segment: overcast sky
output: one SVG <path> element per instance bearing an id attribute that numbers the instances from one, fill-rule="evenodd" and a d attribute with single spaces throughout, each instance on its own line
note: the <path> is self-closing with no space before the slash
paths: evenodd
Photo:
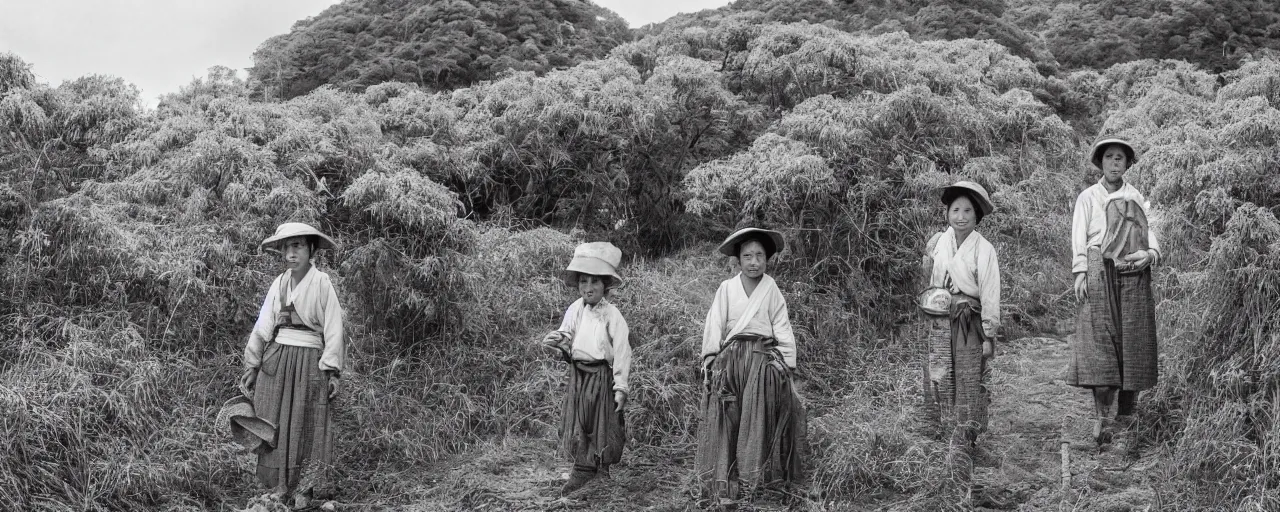
<path id="1" fill-rule="evenodd" d="M 87 74 L 117 75 L 139 87 L 147 104 L 154 105 L 158 95 L 175 91 L 216 64 L 238 69 L 250 67 L 252 51 L 268 37 L 287 32 L 295 21 L 318 14 L 338 0 L 0 0 L 0 52 L 13 52 L 31 65 L 41 81 L 54 85 Z M 730 0 L 594 0 L 598 4 L 618 13 L 634 27 L 664 20 L 678 13 L 725 6 Z"/>

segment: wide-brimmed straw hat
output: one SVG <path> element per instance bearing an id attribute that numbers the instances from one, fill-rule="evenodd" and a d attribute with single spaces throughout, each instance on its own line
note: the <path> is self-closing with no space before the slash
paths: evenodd
<path id="1" fill-rule="evenodd" d="M 336 249 L 336 243 L 329 237 L 315 228 L 305 223 L 293 222 L 289 222 L 280 225 L 276 230 L 274 234 L 261 242 L 260 246 L 274 248 L 276 243 L 289 238 L 301 236 L 315 236 L 320 240 L 319 245 L 319 249 Z"/>
<path id="2" fill-rule="evenodd" d="M 609 242 L 591 242 L 578 245 L 574 251 L 573 257 L 566 269 L 561 274 L 561 278 L 567 286 L 574 287 L 578 286 L 578 274 L 586 274 L 600 276 L 609 276 L 614 279 L 614 286 L 621 284 L 622 279 L 618 272 L 622 255 L 621 250 Z"/>
<path id="3" fill-rule="evenodd" d="M 257 453 L 275 446 L 276 427 L 272 422 L 256 416 L 251 401 L 243 395 L 239 395 L 226 401 L 219 412 L 216 423 L 220 428 L 225 425 L 229 429 L 233 439 L 246 449 Z"/>
<path id="4" fill-rule="evenodd" d="M 949 205 L 960 194 L 965 194 L 973 198 L 978 204 L 975 205 L 984 216 L 988 215 L 996 209 L 987 191 L 979 184 L 969 181 L 960 181 L 943 188 L 941 198 L 943 205 Z"/>
<path id="5" fill-rule="evenodd" d="M 728 256 L 737 257 L 739 245 L 749 239 L 763 237 L 768 239 L 774 244 L 773 253 L 775 254 L 782 251 L 785 246 L 783 234 L 777 231 L 759 228 L 743 228 L 729 235 L 720 245 L 717 250 L 722 254 Z"/>
<path id="6" fill-rule="evenodd" d="M 1119 138 L 1107 138 L 1097 141 L 1094 145 L 1091 154 L 1091 163 L 1100 170 L 1102 169 L 1102 157 L 1107 147 L 1114 144 L 1121 146 L 1122 150 L 1125 151 L 1129 167 L 1137 162 L 1137 157 L 1136 152 L 1132 145 L 1127 141 Z"/>

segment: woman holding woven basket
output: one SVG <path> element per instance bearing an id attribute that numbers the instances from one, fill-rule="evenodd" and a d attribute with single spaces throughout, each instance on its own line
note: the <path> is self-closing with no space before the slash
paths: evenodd
<path id="1" fill-rule="evenodd" d="M 1072 343 L 1072 357 L 1066 378 L 1069 385 L 1092 389 L 1096 415 L 1092 434 L 1100 447 L 1110 441 L 1115 422 L 1126 428 L 1131 424 L 1138 393 L 1155 385 L 1158 377 L 1157 346 L 1150 267 L 1158 262 L 1162 255 L 1156 236 L 1148 224 L 1148 204 L 1143 195 L 1124 179 L 1124 174 L 1138 159 L 1131 143 L 1117 138 L 1099 140 L 1093 147 L 1090 160 L 1102 173 L 1102 180 L 1081 192 L 1075 203 L 1071 239 L 1075 294 L 1079 302 L 1076 335 Z M 1119 393 L 1115 421 L 1107 416 Z"/>
<path id="2" fill-rule="evenodd" d="M 928 264 L 929 288 L 921 297 L 921 306 L 933 328 L 927 365 L 926 405 L 934 417 L 929 419 L 942 430 L 938 434 L 946 437 L 964 453 L 970 453 L 979 434 L 986 430 L 989 398 L 985 384 L 986 361 L 994 355 L 994 344 L 1000 324 L 1001 283 L 998 258 L 994 247 L 976 228 L 983 218 L 994 211 L 994 206 L 986 190 L 979 183 L 961 181 L 943 189 L 941 200 L 945 207 L 949 228 L 933 236 L 927 246 L 925 260 Z"/>
<path id="3" fill-rule="evenodd" d="M 343 311 L 329 276 L 315 267 L 312 260 L 319 249 L 335 249 L 334 241 L 311 225 L 290 222 L 282 225 L 260 245 L 279 253 L 285 269 L 267 289 L 258 317 L 248 338 L 243 357 L 245 368 L 239 383 L 242 393 L 253 402 L 249 415 L 276 429 L 263 436 L 264 443 L 255 450 L 258 456 L 257 475 L 261 484 L 273 489 L 275 495 L 295 508 L 307 508 L 316 496 L 332 489 L 330 475 L 333 464 L 332 402 L 338 395 L 345 354 Z"/>

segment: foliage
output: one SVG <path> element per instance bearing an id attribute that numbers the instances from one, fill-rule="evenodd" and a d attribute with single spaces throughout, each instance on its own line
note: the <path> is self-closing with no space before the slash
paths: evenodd
<path id="1" fill-rule="evenodd" d="M 1273 2 L 1225 2 L 1154 0 L 1095 1 L 1085 0 L 1072 2 L 1036 0 L 1013 0 L 1003 17 L 1031 32 L 1043 34 L 1045 44 L 1062 65 L 1072 68 L 1088 67 L 1101 68 L 1117 63 L 1147 58 L 1184 60 L 1216 72 L 1234 68 L 1260 49 L 1280 50 L 1280 7 Z"/>
<path id="2" fill-rule="evenodd" d="M 1268 508 L 1277 500 L 1275 481 L 1266 477 L 1280 461 L 1273 449 L 1277 432 L 1272 410 L 1278 373 L 1274 370 L 1275 351 L 1280 349 L 1275 305 L 1280 299 L 1280 229 L 1273 212 L 1280 204 L 1280 182 L 1275 178 L 1280 137 L 1280 84 L 1275 77 L 1280 64 L 1271 58 L 1244 62 L 1237 70 L 1214 76 L 1185 63 L 1141 61 L 1113 66 L 1104 73 L 1110 94 L 1121 107 L 1107 120 L 1106 131 L 1137 140 L 1143 156 L 1129 174 L 1157 206 L 1156 222 L 1170 251 L 1169 263 L 1176 268 L 1165 272 L 1161 283 L 1166 299 L 1160 306 L 1161 339 L 1166 365 L 1152 408 L 1167 412 L 1179 429 L 1166 433 L 1172 446 L 1172 474 L 1188 486 L 1175 496 L 1175 504 L 1189 509 L 1228 504 Z"/>
<path id="3" fill-rule="evenodd" d="M 899 321 L 915 289 L 910 280 L 921 244 L 939 225 L 940 209 L 927 200 L 937 188 L 961 177 L 977 179 L 995 194 L 997 204 L 1005 205 L 1006 189 L 1023 189 L 1044 176 L 1026 171 L 1038 168 L 1061 169 L 1059 156 L 1072 146 L 1070 129 L 1022 87 L 1035 87 L 1043 80 L 1029 63 L 987 43 L 914 43 L 900 34 L 858 39 L 832 31 L 829 37 L 842 39 L 857 59 L 847 64 L 852 74 L 843 78 L 850 88 L 862 92 L 842 99 L 825 95 L 808 98 L 786 114 L 746 152 L 697 167 L 686 179 L 692 212 L 713 217 L 726 216 L 741 222 L 776 226 L 790 233 L 793 254 L 806 266 L 812 266 L 816 282 L 835 287 L 853 303 L 887 302 L 880 312 L 883 321 Z M 1009 207 L 986 223 L 996 223 L 994 230 L 982 229 L 1002 249 L 1018 250 L 1017 245 L 1004 242 L 1026 238 L 1022 225 L 1062 214 L 1055 203 L 1020 201 L 1020 193 L 1007 194 Z M 1069 191 L 1063 191 L 1058 204 L 1067 204 Z M 809 84 L 797 77 L 798 89 Z"/>
<path id="4" fill-rule="evenodd" d="M 254 66 L 249 70 L 254 93 L 269 98 L 294 98 L 326 84 L 354 92 L 384 82 L 418 83 L 431 89 L 451 89 L 494 78 L 506 70 L 531 71 L 539 74 L 601 57 L 619 43 L 629 39 L 626 23 L 614 13 L 588 2 L 572 0 L 458 0 L 422 2 L 403 0 L 348 0 L 331 7 L 318 15 L 295 23 L 290 32 L 267 39 L 254 53 Z"/>
<path id="5" fill-rule="evenodd" d="M 662 454 L 664 468 L 681 469 L 695 440 L 698 377 L 694 362 L 710 291 L 733 271 L 709 244 L 740 224 L 774 227 L 788 233 L 788 249 L 772 264 L 797 328 L 815 468 L 811 491 L 836 503 L 906 494 L 909 502 L 940 501 L 937 466 L 945 448 L 909 432 L 910 321 L 924 240 L 944 226 L 936 188 L 962 178 L 986 185 L 999 209 L 980 225 L 1001 256 L 1007 335 L 1052 331 L 1070 314 L 1067 238 L 1071 200 L 1098 175 L 1084 160 L 1089 141 L 1108 133 L 1136 140 L 1143 158 L 1127 175 L 1155 204 L 1155 226 L 1169 252 L 1157 274 L 1165 368 L 1162 383 L 1143 403 L 1157 441 L 1169 447 L 1170 482 L 1188 482 L 1173 507 L 1268 506 L 1278 497 L 1273 473 L 1276 327 L 1280 121 L 1280 65 L 1273 57 L 1202 59 L 1223 36 L 1245 49 L 1270 45 L 1267 5 L 1147 7 L 996 2 L 744 2 L 648 27 L 630 43 L 617 18 L 589 4 L 554 0 L 509 3 L 369 1 L 343 3 L 260 47 L 249 81 L 219 67 L 143 111 L 136 89 L 116 77 L 89 76 L 49 88 L 16 55 L 0 55 L 0 293 L 0 394 L 8 457 L 0 460 L 0 497 L 19 508 L 130 509 L 206 508 L 247 497 L 249 466 L 211 419 L 232 390 L 244 337 L 277 265 L 256 246 L 280 221 L 307 221 L 336 237 L 341 247 L 318 262 L 333 277 L 348 315 L 351 357 L 337 419 L 344 436 L 338 454 L 349 499 L 393 502 L 415 490 L 423 469 L 508 437 L 553 438 L 564 368 L 536 344 L 574 298 L 555 275 L 581 240 L 611 240 L 623 247 L 628 284 L 613 297 L 629 321 L 636 358 L 628 423 L 634 442 Z M 1226 36 L 1217 25 L 1176 49 L 1139 47 L 1109 67 L 1057 72 L 1055 57 L 1072 68 L 1096 63 L 1062 59 L 1066 25 L 1086 8 L 1109 9 L 1125 36 L 1098 35 L 1082 52 L 1109 52 L 1153 31 L 1130 13 L 1148 13 L 1151 26 L 1176 33 L 1172 19 L 1251 16 Z M 1215 75 L 1205 65 L 1234 68 Z"/>

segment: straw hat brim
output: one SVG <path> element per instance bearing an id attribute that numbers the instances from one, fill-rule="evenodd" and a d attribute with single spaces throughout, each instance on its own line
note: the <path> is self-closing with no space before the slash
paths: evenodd
<path id="1" fill-rule="evenodd" d="M 773 243 L 775 247 L 774 254 L 781 253 L 785 246 L 785 241 L 782 233 L 777 231 L 759 228 L 745 228 L 737 231 L 727 237 L 717 248 L 718 252 L 726 256 L 738 257 L 737 250 L 739 244 L 748 239 L 763 235 L 769 238 Z"/>
<path id="2" fill-rule="evenodd" d="M 976 205 L 985 217 L 995 211 L 995 207 L 986 190 L 979 185 L 973 184 L 966 182 L 961 182 L 942 188 L 941 201 L 944 205 L 949 205 L 958 194 L 963 194 L 976 200 L 978 204 Z"/>
<path id="3" fill-rule="evenodd" d="M 227 425 L 234 440 L 248 450 L 258 451 L 267 447 L 274 447 L 276 434 L 276 426 L 269 421 L 256 416 L 252 404 L 247 397 L 240 395 L 226 401 L 218 414 L 217 425 Z"/>
<path id="4" fill-rule="evenodd" d="M 261 242 L 259 246 L 271 249 L 276 249 L 275 245 L 279 242 L 289 238 L 304 236 L 317 236 L 320 240 L 319 249 L 336 249 L 337 245 L 333 239 L 316 229 L 309 226 L 304 225 L 299 228 L 277 233 Z"/>
<path id="5" fill-rule="evenodd" d="M 1107 138 L 1099 141 L 1095 143 L 1091 152 L 1091 161 L 1094 166 L 1100 170 L 1102 169 L 1102 157 L 1106 147 L 1113 144 L 1119 145 L 1126 150 L 1129 167 L 1138 162 L 1137 154 L 1135 149 L 1127 140 L 1116 138 Z"/>
<path id="6" fill-rule="evenodd" d="M 621 285 L 623 280 L 615 268 L 607 262 L 596 258 L 575 257 L 570 263 L 565 270 L 561 272 L 561 278 L 565 285 L 571 287 L 577 287 L 579 274 L 586 274 L 600 276 L 608 276 L 613 279 L 615 288 Z"/>

